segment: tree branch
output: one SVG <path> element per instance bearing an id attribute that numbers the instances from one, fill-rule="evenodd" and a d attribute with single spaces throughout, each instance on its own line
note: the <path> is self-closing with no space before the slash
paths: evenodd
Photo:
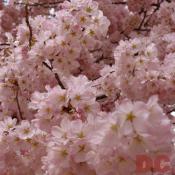
<path id="1" fill-rule="evenodd" d="M 49 8 L 53 8 L 57 6 L 59 4 L 64 2 L 64 0 L 60 0 L 60 1 L 51 2 L 39 3 L 40 2 L 36 3 L 31 3 L 27 5 L 30 7 L 38 7 Z M 13 4 L 18 5 L 24 5 L 24 6 L 27 4 L 23 3 L 16 2 Z"/>
<path id="2" fill-rule="evenodd" d="M 25 4 L 25 19 L 27 26 L 29 30 L 29 46 L 31 49 L 32 45 L 32 28 L 29 21 L 29 13 L 28 4 Z"/>
<path id="3" fill-rule="evenodd" d="M 62 89 L 66 89 L 61 80 L 60 79 L 59 75 L 56 73 L 54 73 L 54 75 L 59 85 Z M 43 65 L 53 72 L 53 66 L 51 65 L 52 66 L 49 65 L 45 62 L 43 62 Z"/>
<path id="4" fill-rule="evenodd" d="M 22 110 L 21 109 L 19 99 L 19 86 L 17 82 L 16 83 L 16 89 L 17 87 L 16 92 L 15 98 L 18 110 L 19 115 L 18 119 L 19 121 L 23 120 Z"/>
<path id="5" fill-rule="evenodd" d="M 126 2 L 112 2 L 112 4 L 119 5 L 126 5 L 128 3 Z"/>
<path id="6" fill-rule="evenodd" d="M 105 95 L 100 95 L 96 97 L 96 101 L 99 101 L 103 99 L 106 99 L 108 97 Z"/>
<path id="7" fill-rule="evenodd" d="M 139 28 L 134 29 L 137 31 L 143 30 L 142 27 L 143 26 L 147 16 L 147 11 L 143 10 L 142 14 L 143 12 L 143 17 L 138 27 Z"/>
<path id="8" fill-rule="evenodd" d="M 150 14 L 145 23 L 144 26 L 148 25 L 149 22 L 155 13 L 160 9 L 161 5 L 164 1 L 165 0 L 157 0 L 157 3 L 152 4 L 153 8 L 154 6 L 155 8 L 151 14 Z"/>
<path id="9" fill-rule="evenodd" d="M 10 44 L 8 43 L 0 43 L 0 46 L 10 46 Z"/>

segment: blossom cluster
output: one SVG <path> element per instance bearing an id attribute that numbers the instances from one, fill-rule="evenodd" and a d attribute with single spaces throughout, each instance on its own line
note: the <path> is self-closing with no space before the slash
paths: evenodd
<path id="1" fill-rule="evenodd" d="M 173 118 L 171 114 L 175 109 L 175 46 L 174 42 L 175 36 L 175 0 L 169 0 L 56 0 L 11 0 L 7 1 L 0 1 L 0 126 L 0 175 L 140 175 L 136 170 L 136 159 L 138 155 L 147 155 L 154 158 L 162 153 L 170 157 L 172 168 L 174 163 L 174 135 Z M 157 175 L 152 166 L 146 175 Z M 166 174 L 172 174 L 171 170 Z"/>

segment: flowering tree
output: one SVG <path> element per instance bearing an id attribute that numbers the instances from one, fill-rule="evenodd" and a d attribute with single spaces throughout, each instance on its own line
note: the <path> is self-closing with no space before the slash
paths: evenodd
<path id="1" fill-rule="evenodd" d="M 0 0 L 0 133 L 0 175 L 140 175 L 136 170 L 136 159 L 138 155 L 147 155 L 151 157 L 161 154 L 165 154 L 170 158 L 173 168 L 173 118 L 171 114 L 175 107 L 175 0 L 54 0 L 16 0 L 4 1 Z M 152 166 L 146 175 L 157 175 Z M 171 169 L 168 173 L 172 175 Z"/>

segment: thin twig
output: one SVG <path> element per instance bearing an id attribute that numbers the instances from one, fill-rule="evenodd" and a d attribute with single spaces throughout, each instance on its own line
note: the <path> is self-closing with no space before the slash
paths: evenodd
<path id="1" fill-rule="evenodd" d="M 0 51 L 4 50 L 8 48 L 10 47 L 7 47 L 11 45 L 8 43 L 0 43 Z"/>
<path id="2" fill-rule="evenodd" d="M 152 30 L 148 28 L 144 28 L 142 29 L 134 29 L 135 31 L 142 32 L 150 32 Z"/>
<path id="3" fill-rule="evenodd" d="M 168 108 L 166 112 L 168 114 L 172 114 L 170 113 L 175 112 L 175 107 L 172 108 L 168 110 Z"/>
<path id="4" fill-rule="evenodd" d="M 62 89 L 66 89 L 61 80 L 60 79 L 59 75 L 56 73 L 54 73 L 54 75 L 58 83 Z M 53 72 L 53 67 L 51 63 L 51 66 L 49 65 L 45 62 L 43 62 L 43 65 Z"/>
<path id="5" fill-rule="evenodd" d="M 64 0 L 60 0 L 62 1 L 49 2 L 41 3 L 31 3 L 29 4 L 28 2 L 28 6 L 31 7 L 36 7 L 51 8 L 58 6 L 57 5 L 64 2 Z M 16 2 L 13 4 L 18 5 L 25 5 L 27 4 L 23 3 Z"/>
<path id="6" fill-rule="evenodd" d="M 126 5 L 128 3 L 126 2 L 114 2 L 111 4 L 120 5 Z"/>
<path id="7" fill-rule="evenodd" d="M 144 26 L 148 25 L 149 22 L 155 13 L 160 9 L 161 5 L 164 1 L 165 0 L 157 0 L 157 3 L 152 4 L 153 7 L 156 7 L 147 19 L 144 25 Z"/>
<path id="8" fill-rule="evenodd" d="M 32 45 L 32 28 L 29 21 L 29 13 L 28 4 L 25 4 L 25 19 L 27 26 L 29 30 L 29 46 L 31 49 Z"/>
<path id="9" fill-rule="evenodd" d="M 145 20 L 147 16 L 147 11 L 144 11 L 143 9 L 143 17 L 140 23 L 138 28 L 134 29 L 138 31 L 142 30 L 142 26 L 144 25 Z"/>
<path id="10" fill-rule="evenodd" d="M 103 94 L 104 95 L 100 95 L 96 97 L 96 101 L 100 101 L 100 100 L 108 98 L 107 97 L 107 96 Z"/>
<path id="11" fill-rule="evenodd" d="M 130 38 L 125 32 L 125 30 L 121 31 L 120 34 L 122 34 L 128 41 Z"/>
<path id="12" fill-rule="evenodd" d="M 56 73 L 54 74 L 56 79 L 58 83 L 62 89 L 66 89 L 65 88 L 63 84 L 60 79 L 59 75 Z"/>
<path id="13" fill-rule="evenodd" d="M 10 44 L 8 43 L 0 43 L 0 46 L 10 46 Z"/>
<path id="14" fill-rule="evenodd" d="M 19 116 L 18 120 L 20 121 L 23 120 L 23 117 L 20 105 L 19 98 L 19 87 L 17 83 L 16 88 L 17 86 L 16 94 L 15 98 L 18 110 Z"/>
<path id="15" fill-rule="evenodd" d="M 50 66 L 45 62 L 43 62 L 44 67 L 45 66 L 52 71 L 52 67 Z"/>

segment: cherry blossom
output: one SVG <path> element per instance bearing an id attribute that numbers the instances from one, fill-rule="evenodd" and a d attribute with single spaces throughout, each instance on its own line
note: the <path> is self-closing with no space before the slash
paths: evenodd
<path id="1" fill-rule="evenodd" d="M 128 175 L 141 175 L 137 170 L 137 156 L 145 155 L 153 159 L 160 154 L 168 156 L 172 170 L 162 174 L 173 174 L 174 165 L 174 118 L 172 114 L 175 110 L 175 43 L 175 0 L 43 0 L 5 0 L 0 2 L 0 141 L 0 174 L 5 175 Z M 157 175 L 159 172 L 153 172 L 153 166 L 144 174 Z"/>

